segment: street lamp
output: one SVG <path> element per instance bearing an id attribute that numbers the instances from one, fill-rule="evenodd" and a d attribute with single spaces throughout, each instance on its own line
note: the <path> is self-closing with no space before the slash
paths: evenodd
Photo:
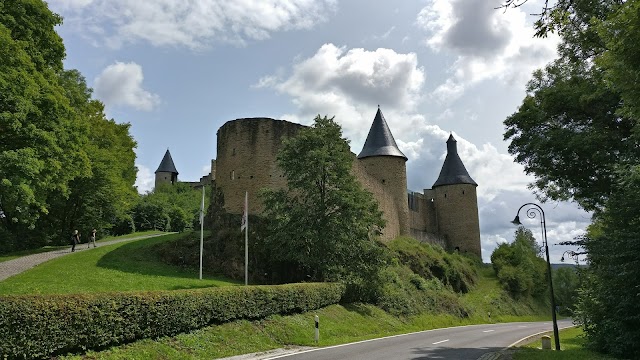
<path id="1" fill-rule="evenodd" d="M 527 217 L 534 219 L 538 214 L 540 215 L 543 244 L 545 248 L 547 266 L 549 289 L 550 287 L 552 315 L 553 328 L 556 350 L 560 352 L 560 343 L 557 323 L 555 299 L 554 295 L 550 260 L 549 255 L 549 251 L 546 232 L 546 223 L 544 211 L 540 206 L 534 203 L 526 203 L 519 208 L 516 216 L 512 222 L 515 225 L 522 225 L 519 218 L 519 214 L 521 209 L 526 206 L 532 206 L 526 210 Z"/>

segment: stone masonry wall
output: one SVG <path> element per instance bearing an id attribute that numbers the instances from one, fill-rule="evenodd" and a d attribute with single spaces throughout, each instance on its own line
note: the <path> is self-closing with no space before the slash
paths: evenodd
<path id="1" fill-rule="evenodd" d="M 481 257 L 480 235 L 478 213 L 476 186 L 469 184 L 456 184 L 452 185 L 439 186 L 434 189 L 436 213 L 440 234 L 445 237 L 448 245 L 447 250 L 452 251 L 458 248 L 460 252 L 469 252 Z"/>
<path id="2" fill-rule="evenodd" d="M 407 200 L 406 169 L 405 161 L 403 158 L 387 156 L 379 156 L 357 159 L 354 164 L 354 174 L 365 188 L 374 194 L 374 197 L 378 200 L 380 209 L 384 212 L 384 217 L 387 223 L 382 235 L 382 240 L 390 240 L 400 235 L 409 235 L 409 213 Z"/>
<path id="3" fill-rule="evenodd" d="M 260 214 L 263 208 L 258 196 L 259 189 L 266 188 L 278 189 L 286 186 L 286 180 L 277 166 L 276 156 L 282 145 L 283 139 L 294 136 L 304 126 L 282 120 L 276 120 L 265 118 L 249 118 L 247 119 L 239 119 L 227 122 L 217 131 L 217 158 L 215 164 L 215 175 L 216 185 L 222 189 L 225 203 L 224 207 L 228 212 L 239 214 L 243 213 L 245 191 L 249 191 L 249 214 Z"/>

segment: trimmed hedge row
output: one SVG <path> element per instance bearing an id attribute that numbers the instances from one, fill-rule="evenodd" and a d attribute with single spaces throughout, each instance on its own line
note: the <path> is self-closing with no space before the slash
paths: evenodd
<path id="1" fill-rule="evenodd" d="M 177 291 L 110 293 L 59 295 L 0 296 L 0 358 L 43 358 L 58 354 L 97 349 L 141 339 L 175 335 L 213 324 L 217 324 L 239 319 L 259 319 L 274 314 L 284 314 L 309 311 L 339 302 L 345 290 L 343 285 L 332 283 L 306 283 L 269 286 L 240 286 Z"/>

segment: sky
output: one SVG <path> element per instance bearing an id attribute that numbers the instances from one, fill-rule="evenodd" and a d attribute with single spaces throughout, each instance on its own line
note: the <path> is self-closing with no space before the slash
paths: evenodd
<path id="1" fill-rule="evenodd" d="M 573 203 L 557 202 L 539 203 L 528 186 L 533 180 L 507 151 L 509 143 L 503 140 L 504 120 L 521 105 L 531 73 L 556 58 L 557 35 L 534 39 L 533 23 L 544 1 L 531 0 L 519 8 L 499 11 L 500 0 L 405 0 L 401 1 L 355 0 L 49 0 L 49 8 L 65 20 L 57 29 L 67 48 L 66 69 L 79 69 L 94 90 L 93 97 L 105 103 L 107 116 L 121 123 L 131 123 L 131 134 L 137 142 L 138 191 L 143 194 L 153 188 L 154 173 L 169 148 L 181 181 L 195 181 L 210 172 L 210 161 L 216 157 L 216 130 L 229 120 L 251 117 L 269 117 L 309 125 L 317 114 L 335 116 L 356 155 L 361 149 L 379 105 L 400 148 L 407 157 L 408 190 L 419 191 L 432 186 L 440 171 L 446 152 L 446 140 L 451 133 L 457 138 L 459 154 L 472 178 L 478 183 L 478 200 L 483 260 L 487 263 L 496 245 L 514 240 L 515 227 L 511 223 L 521 205 L 534 201 L 544 207 L 551 262 L 558 263 L 564 251 L 576 249 L 556 244 L 583 234 L 592 217 Z M 527 219 L 524 208 L 520 214 L 524 224 L 542 241 L 541 218 Z"/>

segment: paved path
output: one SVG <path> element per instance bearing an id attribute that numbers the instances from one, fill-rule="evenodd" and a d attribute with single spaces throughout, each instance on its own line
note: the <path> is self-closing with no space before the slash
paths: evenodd
<path id="1" fill-rule="evenodd" d="M 0 263 L 0 281 L 4 280 L 34 267 L 42 263 L 52 259 L 71 254 L 70 250 L 71 246 L 67 248 L 25 256 Z M 97 246 L 104 246 L 118 243 L 128 241 L 138 240 L 146 238 L 164 235 L 169 233 L 159 233 L 161 234 L 144 235 L 123 239 L 118 239 L 114 240 L 97 242 Z M 76 251 L 82 251 L 89 250 L 86 243 L 76 245 Z"/>

